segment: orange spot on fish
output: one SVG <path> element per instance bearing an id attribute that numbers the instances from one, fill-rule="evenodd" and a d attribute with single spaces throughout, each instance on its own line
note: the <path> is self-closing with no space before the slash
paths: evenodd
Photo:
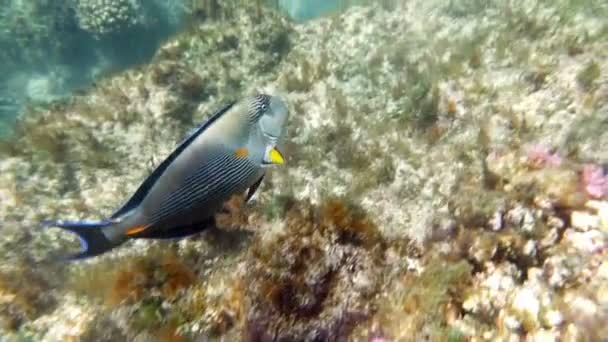
<path id="1" fill-rule="evenodd" d="M 151 225 L 145 225 L 141 226 L 138 226 L 131 229 L 126 232 L 127 237 L 128 236 L 132 236 L 143 231 L 149 227 Z"/>
<path id="2" fill-rule="evenodd" d="M 247 148 L 240 148 L 235 152 L 235 156 L 240 159 L 245 158 L 249 156 L 249 152 Z"/>

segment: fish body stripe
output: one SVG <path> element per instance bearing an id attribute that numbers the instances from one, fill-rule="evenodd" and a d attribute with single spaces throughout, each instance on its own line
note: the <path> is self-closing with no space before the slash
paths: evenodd
<path id="1" fill-rule="evenodd" d="M 176 214 L 187 210 L 195 205 L 213 204 L 213 201 L 220 200 L 226 200 L 228 196 L 240 186 L 255 173 L 255 169 L 248 160 L 240 160 L 226 154 L 215 158 L 211 163 L 205 163 L 196 173 L 189 177 L 179 189 L 174 192 L 165 199 L 159 211 L 153 214 L 151 218 L 151 222 L 158 222 L 163 220 Z M 223 184 L 227 186 L 220 186 Z"/>
<path id="2" fill-rule="evenodd" d="M 199 183 L 193 182 L 183 185 L 180 189 L 176 191 L 173 197 L 163 202 L 165 203 L 161 209 L 156 216 L 162 217 L 168 215 L 169 215 L 179 209 L 180 207 L 187 208 L 199 197 L 203 197 L 209 189 L 201 189 L 200 183 L 203 183 L 203 184 L 209 180 L 208 173 L 199 178 L 202 181 Z M 211 171 L 218 171 L 214 169 Z"/>
<path id="3" fill-rule="evenodd" d="M 156 222 L 161 220 L 168 216 L 173 215 L 176 211 L 180 211 L 182 209 L 186 209 L 190 206 L 191 198 L 195 196 L 197 191 L 200 191 L 200 185 L 208 183 L 208 182 L 214 174 L 220 172 L 221 166 L 225 164 L 228 158 L 226 155 L 219 155 L 207 163 L 204 163 L 193 175 L 189 176 L 179 188 L 167 196 L 162 202 L 160 210 L 154 214 L 152 220 Z"/>
<path id="4" fill-rule="evenodd" d="M 228 163 L 232 157 L 228 156 L 224 156 L 223 158 L 219 158 L 219 162 L 215 163 L 215 167 L 207 169 L 208 168 L 203 168 L 196 173 L 196 176 L 188 180 L 181 188 L 190 193 L 194 193 L 200 190 L 203 186 L 207 188 L 216 183 L 213 183 L 208 183 L 209 179 L 213 179 L 213 175 L 219 173 L 224 169 L 231 166 Z M 219 181 L 222 179 L 215 178 L 215 182 Z"/>
<path id="5" fill-rule="evenodd" d="M 230 111 L 234 106 L 236 102 L 231 102 L 223 108 L 215 113 L 201 125 L 179 143 L 177 147 L 152 173 L 139 187 L 129 200 L 111 216 L 111 220 L 117 218 L 125 214 L 140 205 L 141 201 L 145 198 L 156 182 L 181 153 L 189 147 L 192 142 L 216 121 Z"/>
<path id="6" fill-rule="evenodd" d="M 234 190 L 234 188 L 244 183 L 247 178 L 253 174 L 254 170 L 252 169 L 247 170 L 247 163 L 238 161 L 240 165 L 234 165 L 235 167 L 227 173 L 214 179 L 213 183 L 210 184 L 200 183 L 196 185 L 191 195 L 195 195 L 194 202 L 203 201 L 203 198 L 212 191 L 213 195 L 210 197 L 214 199 L 226 197 L 231 194 L 230 190 Z M 221 187 L 217 187 L 218 183 L 230 184 L 229 191 Z"/>
<path id="7" fill-rule="evenodd" d="M 217 171 L 213 168 L 205 167 L 208 165 L 221 165 L 225 164 L 229 157 L 227 154 L 222 154 L 217 156 L 207 163 L 200 167 L 191 175 L 186 178 L 184 182 L 179 189 L 168 195 L 165 201 L 172 201 L 176 196 L 181 196 L 183 192 L 188 190 L 196 184 L 200 183 L 202 179 L 208 178 L 210 174 Z"/>
<path id="8" fill-rule="evenodd" d="M 199 187 L 191 192 L 186 194 L 184 198 L 180 198 L 176 201 L 172 203 L 166 208 L 164 208 L 160 214 L 155 216 L 153 220 L 156 223 L 168 218 L 187 211 L 196 205 L 202 206 L 209 205 L 217 205 L 218 202 L 227 200 L 229 195 L 244 181 L 246 177 L 239 177 L 236 182 L 227 187 L 216 189 L 211 186 L 206 186 L 203 188 Z M 213 195 L 208 195 L 212 192 L 209 190 L 213 190 Z"/>

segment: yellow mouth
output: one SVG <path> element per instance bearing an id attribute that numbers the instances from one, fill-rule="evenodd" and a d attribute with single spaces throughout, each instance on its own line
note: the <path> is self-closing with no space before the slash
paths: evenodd
<path id="1" fill-rule="evenodd" d="M 272 164 L 276 164 L 281 165 L 285 163 L 285 161 L 283 156 L 276 148 L 272 148 L 269 154 L 269 159 Z"/>

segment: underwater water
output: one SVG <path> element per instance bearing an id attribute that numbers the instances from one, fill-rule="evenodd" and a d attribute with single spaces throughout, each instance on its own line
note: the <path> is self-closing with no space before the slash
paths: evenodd
<path id="1" fill-rule="evenodd" d="M 313 1 L 103 0 L 37 1 L 5 0 L 0 10 L 0 341 L 603 341 L 608 333 L 608 106 L 608 2 L 595 0 L 501 0 Z"/>
<path id="2" fill-rule="evenodd" d="M 57 2 L 42 0 L 25 1 L 7 0 L 0 10 L 0 62 L 0 136 L 10 135 L 12 125 L 26 106 L 44 106 L 55 101 L 69 97 L 73 91 L 88 89 L 99 78 L 125 70 L 136 65 L 149 62 L 162 42 L 172 35 L 187 28 L 193 18 L 217 15 L 219 19 L 225 16 L 220 7 L 212 2 L 189 0 L 153 1 L 110 1 L 106 4 L 102 1 L 63 1 Z M 346 6 L 343 1 L 319 1 L 315 3 L 281 0 L 272 3 L 275 9 L 286 12 L 292 19 L 300 21 L 312 19 L 328 13 L 335 13 Z"/>

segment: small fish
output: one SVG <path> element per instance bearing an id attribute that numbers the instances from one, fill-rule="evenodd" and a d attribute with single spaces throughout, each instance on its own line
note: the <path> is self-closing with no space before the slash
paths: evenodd
<path id="1" fill-rule="evenodd" d="M 67 258 L 80 259 L 99 255 L 133 238 L 176 238 L 195 234 L 215 224 L 214 215 L 232 195 L 247 192 L 246 200 L 251 198 L 263 180 L 266 166 L 285 163 L 283 156 L 276 147 L 282 141 L 289 113 L 286 105 L 280 97 L 266 95 L 256 95 L 228 105 L 216 113 L 181 142 L 178 146 L 150 175 L 139 187 L 129 200 L 106 221 L 98 222 L 47 221 L 43 224 L 48 227 L 58 227 L 74 233 L 80 238 L 82 251 Z"/>

